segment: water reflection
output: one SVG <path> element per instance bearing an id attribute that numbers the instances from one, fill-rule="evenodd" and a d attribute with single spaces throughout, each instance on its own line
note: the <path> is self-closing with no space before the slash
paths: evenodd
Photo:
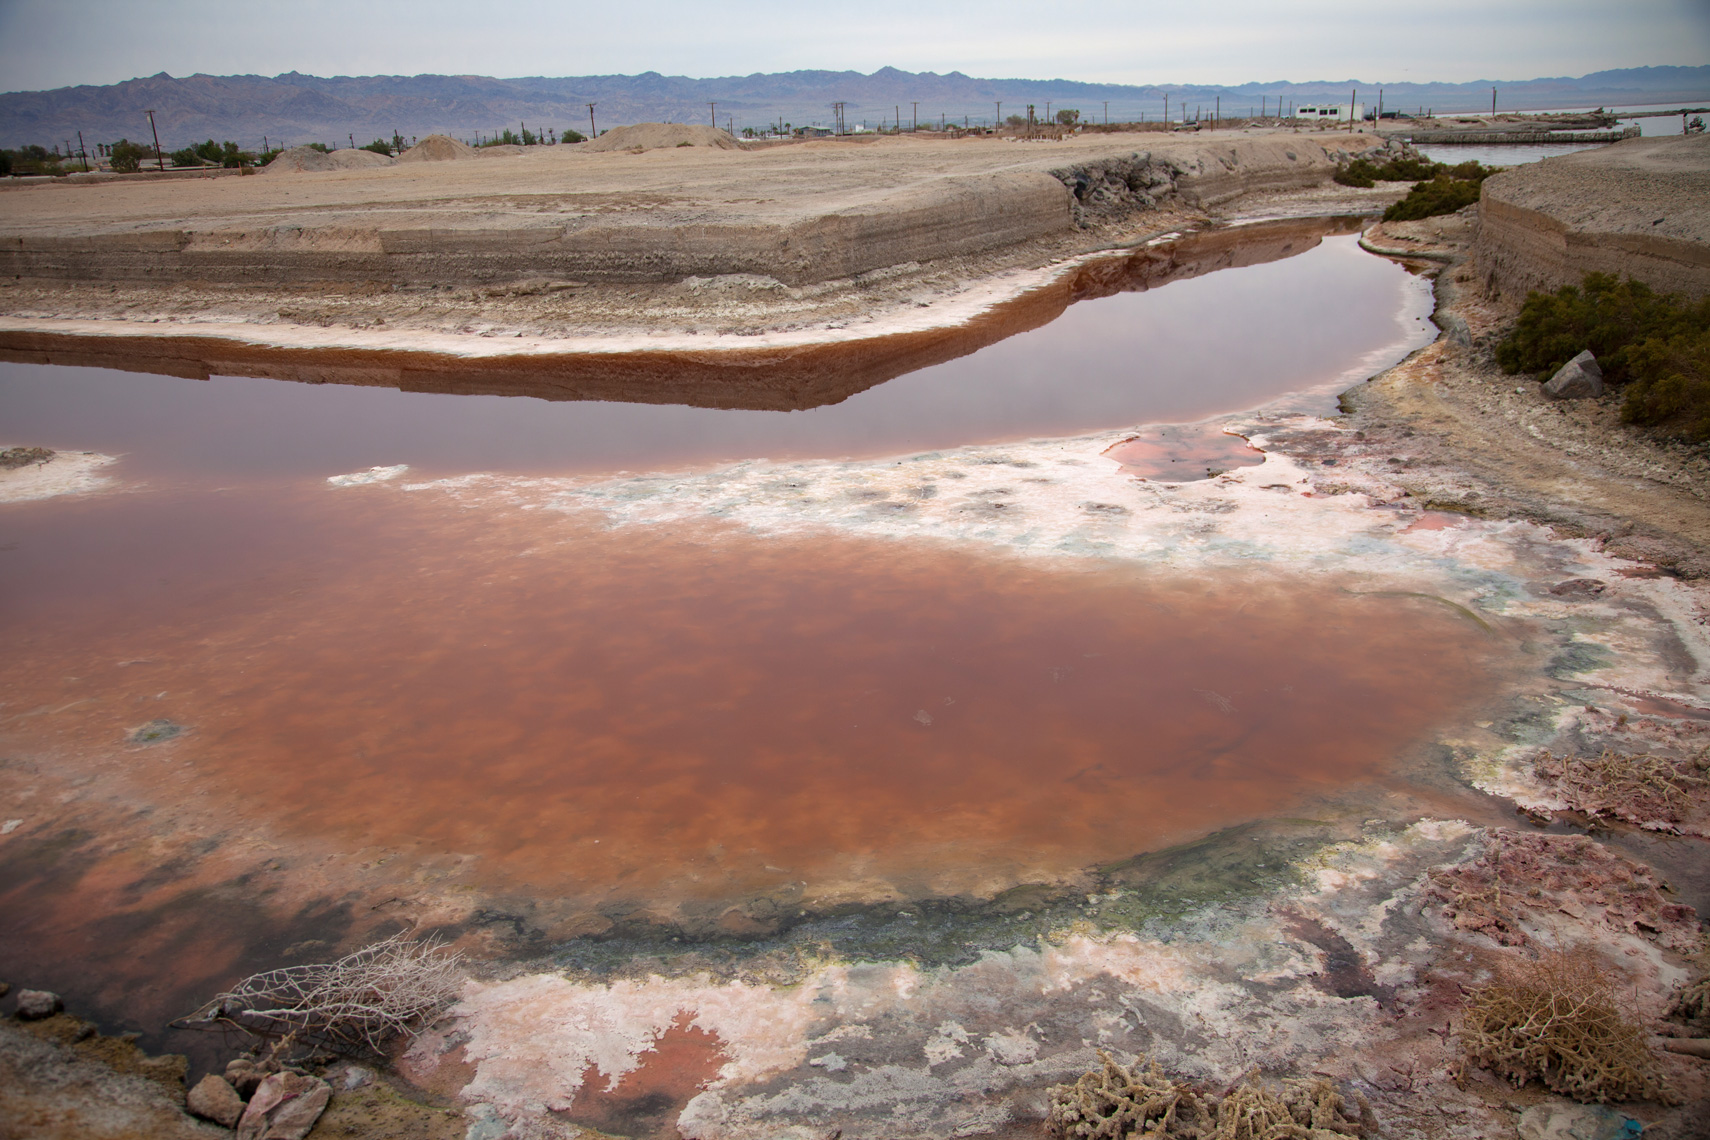
<path id="1" fill-rule="evenodd" d="M 0 371 L 0 395 L 12 439 L 60 447 L 127 453 L 127 473 L 250 477 L 329 474 L 376 464 L 408 463 L 429 473 L 483 470 L 526 472 L 660 469 L 743 459 L 893 454 L 1004 439 L 1044 437 L 1150 422 L 1186 421 L 1258 405 L 1292 392 L 1315 391 L 1306 406 L 1329 411 L 1333 389 L 1391 364 L 1431 338 L 1429 284 L 1357 248 L 1350 223 L 1319 219 L 1223 229 L 1181 244 L 1107 258 L 968 327 L 882 338 L 866 344 L 767 353 L 670 355 L 482 365 L 422 355 L 404 365 L 263 352 L 223 363 L 159 353 L 185 346 L 136 339 L 119 354 L 105 344 L 100 363 L 171 372 L 244 371 L 316 384 L 217 374 L 209 381 L 81 367 L 45 367 L 17 361 L 92 362 L 90 342 L 24 347 L 14 335 Z"/>

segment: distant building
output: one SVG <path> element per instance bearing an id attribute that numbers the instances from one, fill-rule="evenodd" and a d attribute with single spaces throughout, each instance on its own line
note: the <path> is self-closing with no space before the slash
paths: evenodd
<path id="1" fill-rule="evenodd" d="M 818 138 L 832 136 L 833 129 L 815 126 L 797 127 L 794 132 L 797 137 Z"/>
<path id="2" fill-rule="evenodd" d="M 1348 122 L 1350 118 L 1361 119 L 1365 118 L 1365 104 L 1361 103 L 1350 104 L 1317 104 L 1301 105 L 1296 108 L 1294 118 L 1318 121 L 1333 121 Z"/>

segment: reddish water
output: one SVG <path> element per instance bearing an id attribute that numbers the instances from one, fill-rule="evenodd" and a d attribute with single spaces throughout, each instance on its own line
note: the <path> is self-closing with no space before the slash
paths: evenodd
<path id="1" fill-rule="evenodd" d="M 1226 433 L 1214 425 L 1171 425 L 1149 428 L 1106 450 L 1105 455 L 1122 463 L 1127 471 L 1146 479 L 1169 482 L 1193 481 L 1242 467 L 1259 465 L 1264 461 L 1263 452 L 1250 446 L 1242 437 Z"/>
<path id="2" fill-rule="evenodd" d="M 1277 579 L 1205 581 L 1154 572 L 1056 569 L 899 544 L 597 531 L 560 517 L 467 512 L 399 494 L 328 497 L 214 495 L 185 500 L 119 499 L 15 512 L 3 580 L 8 658 L 0 670 L 13 739 L 30 755 L 119 758 L 113 778 L 143 777 L 146 799 L 172 779 L 275 834 L 320 837 L 340 850 L 401 844 L 478 856 L 481 882 L 559 896 L 604 895 L 614 883 L 639 898 L 731 897 L 800 881 L 809 897 L 859 884 L 951 893 L 1155 847 L 1384 772 L 1398 752 L 1484 685 L 1476 633 L 1433 607 Z M 127 748 L 127 732 L 160 718 L 188 727 L 179 740 Z M 16 840 L 49 825 L 32 810 Z"/>

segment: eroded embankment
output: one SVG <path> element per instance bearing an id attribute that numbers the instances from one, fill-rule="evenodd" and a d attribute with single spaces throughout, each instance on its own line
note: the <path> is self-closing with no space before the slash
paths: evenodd
<path id="1" fill-rule="evenodd" d="M 524 174 L 511 195 L 475 184 L 447 189 L 477 192 L 470 200 L 362 202 L 356 188 L 372 181 L 387 195 L 414 182 L 455 176 L 432 165 L 295 178 L 343 178 L 357 197 L 305 209 L 292 203 L 293 179 L 282 177 L 192 186 L 225 214 L 185 224 L 194 203 L 165 201 L 124 221 L 85 222 L 50 208 L 33 217 L 29 199 L 15 199 L 10 232 L 0 235 L 0 276 L 33 281 L 190 283 L 276 287 L 283 284 L 469 285 L 542 278 L 610 283 L 676 281 L 687 277 L 753 274 L 796 285 L 850 277 L 897 264 L 942 260 L 1067 234 L 1088 205 L 1107 214 L 1118 197 L 1146 206 L 1173 197 L 1200 208 L 1259 191 L 1327 183 L 1341 151 L 1373 145 L 1364 135 L 1323 145 L 1291 136 L 1184 140 L 1138 135 L 1069 144 L 1046 154 L 997 140 L 966 140 L 937 171 L 875 171 L 872 183 L 841 196 L 816 191 L 811 169 L 802 165 L 786 205 L 762 208 L 773 199 L 697 194 L 702 188 L 657 184 L 662 171 L 653 167 L 630 208 L 581 209 L 560 179 L 587 175 L 596 163 L 631 157 L 572 153 L 510 159 Z M 724 155 L 729 177 L 752 173 L 755 188 L 766 190 L 766 168 L 805 156 L 761 152 Z M 70 190 L 122 208 L 125 185 Z M 790 171 L 772 171 L 779 192 L 789 196 Z M 1055 157 L 1064 158 L 1093 160 L 1059 168 Z M 51 186 L 27 193 L 69 193 Z"/>
<path id="2" fill-rule="evenodd" d="M 1530 290 L 1578 284 L 1586 273 L 1596 272 L 1633 277 L 1660 291 L 1700 296 L 1710 291 L 1710 136 L 1691 135 L 1677 138 L 1639 139 L 1524 165 L 1487 179 L 1481 194 L 1478 235 L 1473 252 L 1488 292 L 1501 291 L 1519 300 Z"/>

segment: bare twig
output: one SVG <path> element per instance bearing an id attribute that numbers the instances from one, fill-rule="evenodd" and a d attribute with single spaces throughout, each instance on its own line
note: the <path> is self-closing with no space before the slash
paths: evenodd
<path id="1" fill-rule="evenodd" d="M 335 962 L 289 967 L 253 975 L 211 1000 L 178 1024 L 193 1028 L 238 1027 L 254 1037 L 277 1040 L 274 1052 L 310 1042 L 345 1053 L 365 1049 L 380 1053 L 387 1041 L 397 1035 L 411 1036 L 456 1000 L 464 978 L 461 955 L 446 950 L 435 940 L 413 941 L 399 934 L 363 948 Z"/>

